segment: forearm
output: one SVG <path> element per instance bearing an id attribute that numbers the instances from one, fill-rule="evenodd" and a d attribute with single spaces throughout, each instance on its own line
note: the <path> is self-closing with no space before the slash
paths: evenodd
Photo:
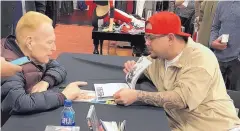
<path id="1" fill-rule="evenodd" d="M 176 0 L 175 2 L 175 6 L 179 6 L 183 4 L 184 2 L 184 0 Z"/>
<path id="2" fill-rule="evenodd" d="M 163 107 L 167 109 L 183 109 L 187 107 L 186 103 L 185 105 L 184 103 L 180 96 L 175 92 L 174 91 L 158 92 L 152 92 L 138 91 L 137 94 L 137 101 L 140 101 L 146 104 L 147 104 L 159 107 Z"/>
<path id="3" fill-rule="evenodd" d="M 114 20 L 114 18 L 110 18 L 110 21 L 109 28 L 113 28 Z"/>
<path id="4" fill-rule="evenodd" d="M 56 60 L 50 60 L 52 61 L 48 63 L 46 69 L 47 67 L 47 69 L 44 75 L 43 80 L 48 82 L 50 84 L 49 86 L 51 87 L 59 84 L 63 82 L 65 79 L 67 75 L 67 73 L 64 67 L 59 64 Z"/>

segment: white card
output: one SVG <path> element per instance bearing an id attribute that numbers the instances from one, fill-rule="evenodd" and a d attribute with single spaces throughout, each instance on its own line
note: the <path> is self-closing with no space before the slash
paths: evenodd
<path id="1" fill-rule="evenodd" d="M 221 38 L 221 43 L 227 43 L 229 39 L 229 34 L 223 34 Z"/>

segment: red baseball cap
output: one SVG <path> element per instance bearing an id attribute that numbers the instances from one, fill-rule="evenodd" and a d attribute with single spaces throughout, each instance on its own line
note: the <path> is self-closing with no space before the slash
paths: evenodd
<path id="1" fill-rule="evenodd" d="M 157 34 L 161 35 L 161 34 L 163 35 L 171 33 L 182 36 L 186 36 L 187 37 L 191 36 L 190 34 L 182 32 L 181 29 L 181 21 L 179 17 L 175 14 L 171 12 L 165 11 L 157 13 L 150 17 L 146 23 L 147 24 L 151 24 L 152 28 L 153 29 L 145 29 L 145 33 Z"/>

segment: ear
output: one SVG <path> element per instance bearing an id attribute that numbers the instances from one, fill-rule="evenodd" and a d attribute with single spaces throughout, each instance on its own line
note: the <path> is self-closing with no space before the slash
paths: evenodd
<path id="1" fill-rule="evenodd" d="M 168 33 L 169 43 L 171 43 L 170 46 L 171 46 L 175 39 L 175 35 L 171 33 L 169 35 Z"/>
<path id="2" fill-rule="evenodd" d="M 32 37 L 31 36 L 27 36 L 26 41 L 26 45 L 29 50 L 32 51 L 32 46 L 33 42 L 32 41 Z"/>

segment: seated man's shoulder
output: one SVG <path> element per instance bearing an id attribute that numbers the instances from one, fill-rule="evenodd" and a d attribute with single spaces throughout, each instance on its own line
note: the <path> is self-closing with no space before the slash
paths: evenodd
<path id="1" fill-rule="evenodd" d="M 193 67 L 197 67 L 205 69 L 209 74 L 213 75 L 217 67 L 218 69 L 219 67 L 218 61 L 214 53 L 208 48 L 203 45 L 202 45 L 198 43 L 193 43 L 187 48 L 189 48 L 186 56 L 187 58 L 187 62 L 189 66 Z"/>
<path id="2" fill-rule="evenodd" d="M 19 72 L 17 73 L 13 76 L 2 78 L 1 79 L 1 85 L 5 84 L 7 82 L 17 81 L 22 82 L 24 81 L 24 76 L 22 72 Z"/>
<path id="3" fill-rule="evenodd" d="M 15 90 L 20 87 L 24 87 L 25 85 L 24 77 L 22 73 L 20 72 L 16 73 L 14 76 L 3 78 L 1 78 L 1 95 L 3 96 L 7 95 L 7 93 L 11 90 Z"/>

